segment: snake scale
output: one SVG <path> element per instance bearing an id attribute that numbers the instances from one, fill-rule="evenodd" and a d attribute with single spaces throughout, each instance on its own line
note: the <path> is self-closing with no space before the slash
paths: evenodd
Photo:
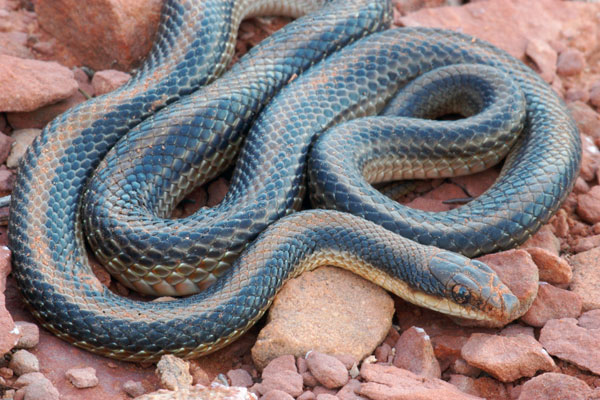
<path id="1" fill-rule="evenodd" d="M 495 47 L 462 34 L 432 29 L 388 29 L 392 6 L 384 0 L 330 1 L 267 38 L 219 78 L 233 52 L 233 41 L 241 18 L 268 10 L 271 1 L 166 0 L 154 49 L 136 75 L 122 88 L 79 105 L 51 122 L 28 150 L 21 163 L 12 198 L 8 238 L 13 255 L 14 274 L 28 306 L 47 329 L 78 346 L 108 356 L 130 361 L 155 360 L 165 353 L 191 358 L 214 351 L 236 339 L 262 316 L 280 287 L 290 278 L 319 265 L 330 264 L 349 269 L 412 302 L 459 317 L 499 326 L 519 316 L 523 306 L 488 266 L 453 252 L 471 256 L 512 247 L 526 240 L 556 211 L 573 185 L 580 163 L 579 133 L 560 99 L 532 70 Z M 486 193 L 465 205 L 445 213 L 426 213 L 397 205 L 373 189 L 369 183 L 471 173 L 498 162 L 508 152 L 500 178 Z M 216 177 L 230 165 L 241 150 L 226 198 L 215 208 L 204 208 L 184 219 L 169 219 L 172 208 L 196 185 Z M 195 294 L 179 299 L 157 302 L 136 301 L 116 295 L 98 282 L 87 261 L 84 236 L 121 282 L 148 294 Z M 306 188 L 307 165 L 313 202 L 318 207 L 338 209 L 293 212 L 301 207 Z M 275 12 L 298 16 L 307 8 L 320 6 L 294 2 L 293 6 L 270 8 Z M 430 120 L 453 111 L 470 117 L 455 121 Z M 493 138 L 480 132 L 480 127 L 500 132 Z M 499 93 L 506 98 L 502 106 L 491 102 Z M 487 112 L 496 115 L 489 123 L 478 117 Z"/>

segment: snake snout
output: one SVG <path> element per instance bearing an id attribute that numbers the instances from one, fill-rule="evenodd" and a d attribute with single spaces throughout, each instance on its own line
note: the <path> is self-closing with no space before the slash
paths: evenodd
<path id="1" fill-rule="evenodd" d="M 431 272 L 443 287 L 443 296 L 457 304 L 462 309 L 457 313 L 452 314 L 461 318 L 480 320 L 486 321 L 486 325 L 494 325 L 501 326 L 516 318 L 520 304 L 517 298 L 490 267 L 481 262 L 470 259 L 456 253 L 443 251 L 436 254 L 429 264 Z"/>

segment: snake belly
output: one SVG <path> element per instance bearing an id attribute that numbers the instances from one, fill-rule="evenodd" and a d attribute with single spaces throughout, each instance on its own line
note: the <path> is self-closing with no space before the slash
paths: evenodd
<path id="1" fill-rule="evenodd" d="M 179 300 L 154 303 L 136 302 L 116 296 L 98 282 L 85 261 L 80 223 L 76 214 L 83 183 L 118 136 L 105 128 L 76 131 L 69 124 L 80 123 L 75 111 L 55 120 L 25 156 L 13 196 L 9 234 L 17 280 L 25 298 L 45 327 L 81 347 L 124 360 L 154 360 L 167 352 L 188 358 L 214 351 L 238 337 L 263 314 L 279 288 L 290 277 L 324 262 L 349 268 L 415 303 L 426 304 L 445 302 L 449 314 L 483 320 L 488 317 L 503 324 L 516 317 L 516 299 L 487 266 L 446 251 L 412 242 L 360 218 L 332 211 L 312 211 L 291 215 L 274 224 L 205 292 Z M 505 164 L 501 179 L 486 195 L 484 211 L 514 209 L 515 213 L 499 213 L 485 243 L 476 247 L 485 250 L 495 242 L 515 244 L 529 236 L 555 211 L 573 184 L 580 160 L 578 134 L 562 103 L 533 72 L 503 52 L 464 35 L 428 29 L 403 29 L 374 34 L 344 49 L 298 78 L 286 68 L 283 81 L 294 80 L 260 115 L 244 147 L 225 204 L 241 204 L 224 230 L 229 236 L 208 241 L 234 242 L 233 235 L 242 231 L 243 242 L 255 237 L 269 224 L 297 207 L 302 194 L 304 170 L 313 135 L 340 121 L 380 111 L 398 87 L 420 73 L 439 66 L 465 62 L 488 64 L 515 75 L 527 101 L 526 127 Z M 385 19 L 390 7 L 382 2 L 366 2 L 367 18 L 356 17 L 355 9 L 347 14 L 348 22 L 336 22 L 292 54 L 313 55 L 317 38 L 331 46 L 321 52 L 323 56 L 378 27 L 372 19 Z M 229 76 L 254 68 L 288 48 L 274 49 L 280 36 L 282 44 L 290 41 L 293 33 L 305 40 L 307 35 L 294 25 L 255 50 L 232 69 Z M 170 123 L 166 117 L 190 114 L 195 100 L 183 100 L 149 118 L 137 131 L 142 132 L 158 126 L 164 142 L 149 142 L 153 150 L 170 144 L 162 133 L 179 124 L 181 117 Z M 537 179 L 541 201 L 523 202 L 517 190 L 526 187 L 528 178 Z M 169 194 L 179 198 L 186 188 L 164 189 L 161 182 L 152 187 L 158 199 Z M 137 139 L 124 139 L 114 153 L 124 152 L 148 139 L 132 136 Z M 530 155 L 541 150 L 552 157 L 552 168 Z M 457 228 L 462 236 L 469 229 L 451 222 L 445 225 L 440 235 Z M 209 265 L 217 265 L 228 257 L 208 251 Z M 333 38 L 351 31 L 350 27 L 361 30 L 340 43 L 332 43 Z M 280 65 L 291 53 L 287 53 L 271 65 L 280 74 Z M 222 156 L 232 158 L 229 146 L 218 147 Z M 239 81 L 225 75 L 226 90 Z M 96 116 L 101 106 L 92 104 L 88 114 Z M 227 137 L 224 141 L 239 147 L 240 139 Z M 222 100 L 215 102 L 217 111 L 229 104 Z M 140 106 L 145 117 L 155 110 Z M 519 168 L 521 159 L 536 163 Z M 256 232 L 248 232 L 249 225 L 261 228 Z M 145 152 L 141 164 L 150 166 Z M 476 212 L 471 223 L 480 228 L 477 218 Z M 163 265 L 150 278 L 161 275 Z M 314 63 L 308 60 L 298 72 Z M 193 126 L 204 123 L 192 117 Z M 131 189 L 144 184 L 134 180 Z M 182 94 L 177 94 L 165 103 L 173 102 Z M 178 230 L 180 222 L 168 222 Z M 137 107 L 123 105 L 119 111 Z M 217 93 L 209 86 L 204 93 Z M 167 92 L 173 80 L 164 83 Z M 513 233 L 515 219 L 520 229 Z M 259 110 L 250 109 L 251 119 Z M 139 212 L 129 219 L 140 220 Z M 127 88 L 116 95 L 125 97 Z M 211 121 L 221 119 L 215 112 Z M 106 160 L 100 167 L 110 169 Z M 177 275 L 174 286 L 182 282 Z M 97 229 L 102 238 L 107 232 Z M 133 282 L 141 281 L 134 273 Z"/>

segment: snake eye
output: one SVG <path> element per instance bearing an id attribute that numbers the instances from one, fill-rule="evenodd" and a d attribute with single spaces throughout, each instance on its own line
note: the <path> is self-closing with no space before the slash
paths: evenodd
<path id="1" fill-rule="evenodd" d="M 471 298 L 471 294 L 468 289 L 464 286 L 457 284 L 452 289 L 452 296 L 456 303 L 460 304 L 464 304 L 469 302 Z"/>

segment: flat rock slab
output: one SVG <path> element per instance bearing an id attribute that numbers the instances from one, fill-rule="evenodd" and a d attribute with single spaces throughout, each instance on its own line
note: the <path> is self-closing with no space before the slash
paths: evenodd
<path id="1" fill-rule="evenodd" d="M 68 98 L 78 90 L 78 84 L 74 77 L 73 72 L 55 62 L 38 61 L 8 56 L 1 56 L 0 61 L 0 105 L 0 112 L 13 112 L 32 111 L 42 106 Z"/>
<path id="2" fill-rule="evenodd" d="M 563 374 L 549 372 L 538 376 L 524 383 L 521 390 L 518 400 L 536 400 L 559 399 L 582 400 L 586 400 L 591 398 L 592 389 L 583 381 L 574 377 Z"/>
<path id="3" fill-rule="evenodd" d="M 261 369 L 271 360 L 281 355 L 291 354 L 302 358 L 308 351 L 313 350 L 332 355 L 350 354 L 357 360 L 361 360 L 372 352 L 385 338 L 390 328 L 394 311 L 394 303 L 390 296 L 382 288 L 359 277 L 351 272 L 331 267 L 322 267 L 291 280 L 284 286 L 276 297 L 269 311 L 268 323 L 260 332 L 256 343 L 252 349 L 252 356 L 256 366 Z"/>
<path id="4" fill-rule="evenodd" d="M 600 374 L 600 329 L 595 328 L 594 326 L 590 329 L 578 325 L 578 321 L 573 318 L 562 318 L 548 321 L 540 333 L 540 342 L 546 349 L 552 355 L 574 364 L 583 369 L 588 370 L 596 374 Z"/>

